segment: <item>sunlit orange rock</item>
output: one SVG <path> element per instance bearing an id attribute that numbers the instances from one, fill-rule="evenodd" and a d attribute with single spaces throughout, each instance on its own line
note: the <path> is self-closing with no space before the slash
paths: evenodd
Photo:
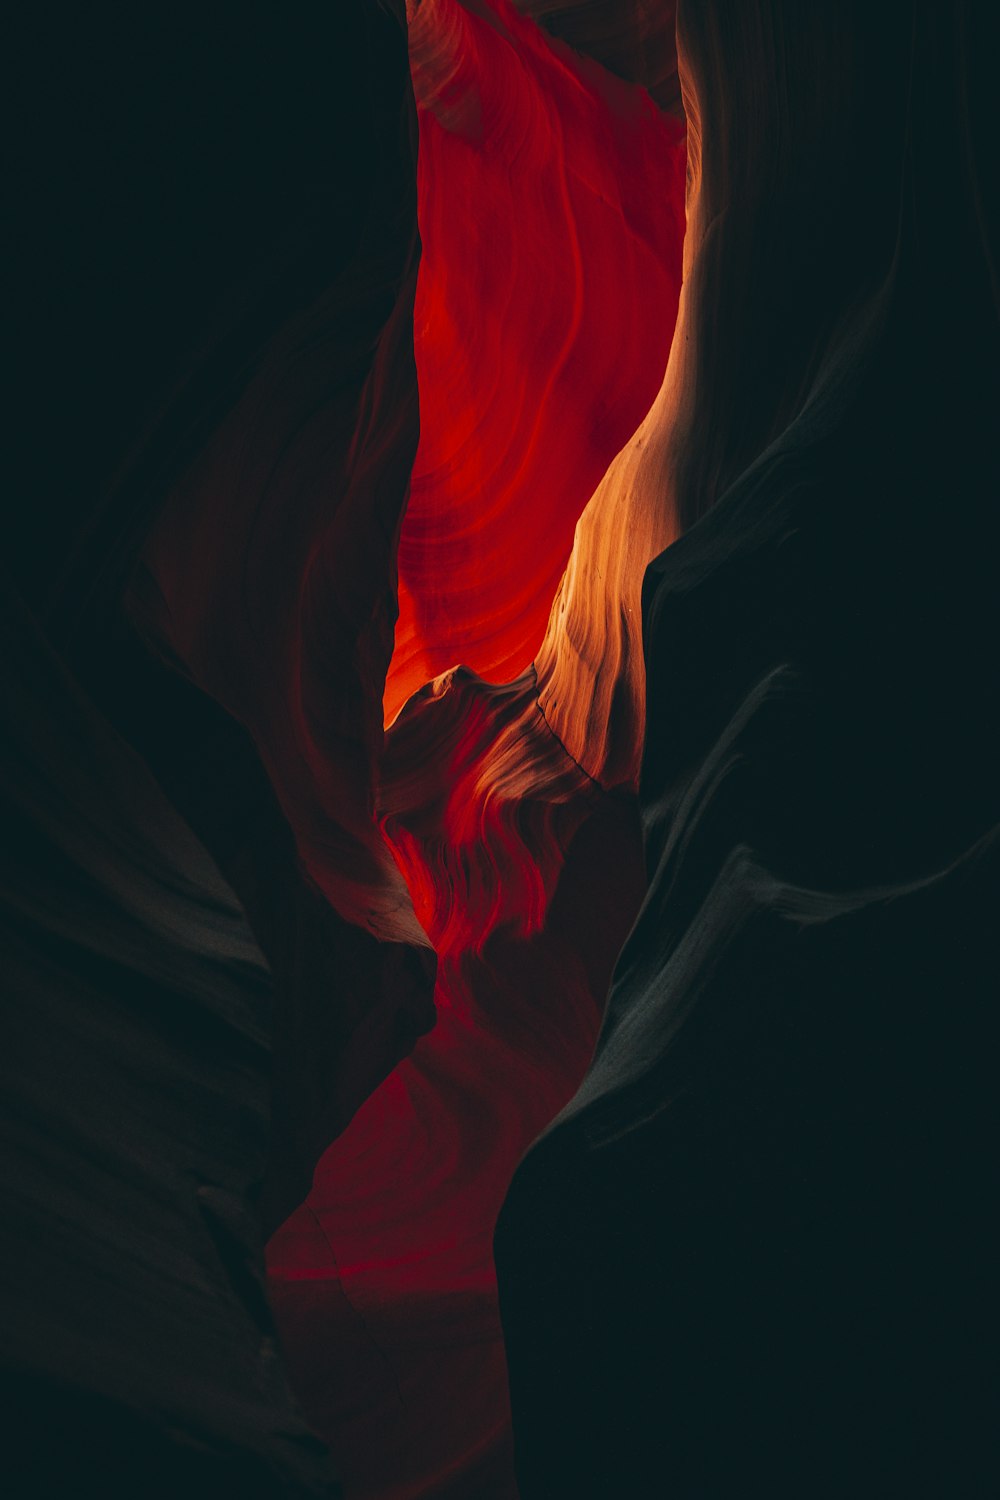
<path id="1" fill-rule="evenodd" d="M 384 696 L 388 727 L 376 791 L 380 824 L 438 958 L 437 1024 L 365 1104 L 319 1164 L 310 1196 L 269 1245 L 271 1290 L 309 1417 L 337 1451 L 349 1496 L 513 1496 L 506 1376 L 491 1244 L 497 1215 L 518 1160 L 573 1094 L 594 1049 L 611 968 L 644 892 L 641 849 L 633 799 L 642 727 L 639 595 L 644 567 L 675 533 L 660 485 L 674 376 L 665 374 L 680 285 L 685 159 L 680 130 L 642 95 L 551 42 L 503 0 L 468 6 L 440 0 L 410 7 L 411 53 L 420 127 L 419 208 L 423 253 L 414 317 L 422 431 L 399 548 L 399 623 Z"/>
<path id="2" fill-rule="evenodd" d="M 460 661 L 489 681 L 508 682 L 528 667 L 542 642 L 553 596 L 569 556 L 577 520 L 608 465 L 651 404 L 662 379 L 680 284 L 682 130 L 647 97 L 545 35 L 504 0 L 464 7 L 458 0 L 428 0 L 410 6 L 410 50 L 419 121 L 418 210 L 423 246 L 414 313 L 414 346 L 420 391 L 421 433 L 399 545 L 399 617 L 385 697 L 387 723 L 410 694 Z"/>

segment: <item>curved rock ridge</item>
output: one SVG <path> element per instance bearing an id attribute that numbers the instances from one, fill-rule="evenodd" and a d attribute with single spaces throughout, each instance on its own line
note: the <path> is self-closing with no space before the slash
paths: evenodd
<path id="1" fill-rule="evenodd" d="M 156 419 L 87 523 L 87 547 L 70 561 L 52 622 L 93 692 L 222 870 L 274 1006 L 272 1050 L 261 1053 L 255 1109 L 270 1114 L 264 1186 L 241 1176 L 237 1192 L 279 1228 L 268 1248 L 270 1286 L 291 1382 L 350 1496 L 516 1495 L 492 1246 L 495 1219 L 520 1156 L 572 1096 L 592 1054 L 614 958 L 641 903 L 644 881 L 631 782 L 641 727 L 626 613 L 669 519 L 650 511 L 627 455 L 600 481 L 662 387 L 680 288 L 684 169 L 683 130 L 640 90 L 549 37 L 505 0 L 435 4 L 411 6 L 412 108 L 400 35 L 380 7 L 354 28 L 357 53 L 383 81 L 362 127 L 374 164 L 370 188 L 351 178 L 342 248 L 305 223 L 281 252 L 304 279 L 246 258 L 247 285 L 205 340 L 183 390 L 154 389 Z M 321 1448 L 304 1431 L 289 1389 L 273 1374 L 269 1418 L 286 1411 L 305 1486 L 325 1483 Z M 259 1446 L 295 1480 L 295 1456 L 273 1432 Z M 92 593 L 101 603 L 74 640 L 72 624 Z M 250 1255 L 257 1225 L 246 1218 L 234 1233 Z M 133 636 L 138 621 L 157 660 Z"/>
<path id="2" fill-rule="evenodd" d="M 265 1291 L 262 1240 L 306 1192 L 317 1156 L 432 1016 L 433 955 L 410 910 L 411 943 L 383 942 L 338 914 L 298 859 L 288 817 L 332 816 L 366 884 L 407 894 L 374 821 L 367 733 L 381 740 L 381 677 L 367 693 L 392 617 L 367 624 L 375 600 L 391 600 L 393 506 L 402 502 L 416 440 L 413 359 L 387 359 L 384 476 L 396 495 L 377 494 L 357 416 L 378 336 L 403 292 L 415 223 L 406 38 L 386 6 L 365 1 L 254 14 L 252 24 L 155 0 L 139 8 L 11 16 L 12 118 L 32 126 L 9 131 L 16 202 L 11 417 L 2 602 L 2 968 L 5 980 L 1 1378 L 7 1443 L 4 1488 L 23 1498 L 94 1492 L 111 1498 L 341 1495 L 331 1459 L 295 1404 Z M 162 542 L 163 593 L 150 584 L 148 621 L 167 605 L 156 658 L 135 630 L 125 597 L 152 520 L 167 502 L 145 560 L 154 573 Z M 354 547 L 375 566 L 361 619 L 328 618 L 365 574 Z M 309 583 L 324 582 L 318 605 L 304 581 L 313 523 L 325 544 Z M 252 725 L 275 781 L 272 787 L 249 732 L 192 679 L 197 678 Z M 333 514 L 345 472 L 353 482 L 351 519 Z M 320 675 L 323 695 L 306 725 L 298 683 L 312 696 Z M 324 862 L 329 826 L 303 827 Z M 350 693 L 364 680 L 365 707 L 355 715 Z M 316 654 L 304 670 L 295 652 L 306 641 Z"/>
<path id="3" fill-rule="evenodd" d="M 634 788 L 638 782 L 645 719 L 645 676 L 642 637 L 641 591 L 646 566 L 680 534 L 669 476 L 673 426 L 682 402 L 685 296 L 682 288 L 675 337 L 662 386 L 651 409 L 632 438 L 612 463 L 578 522 L 572 554 L 553 603 L 547 631 L 536 660 L 539 705 L 554 733 L 586 773 L 606 788 Z"/>
<path id="4" fill-rule="evenodd" d="M 391 650 L 393 551 L 417 438 L 416 388 L 410 351 L 414 270 L 401 273 L 391 239 L 385 268 L 360 263 L 277 340 L 243 394 L 159 517 L 145 554 L 150 579 L 144 603 L 147 627 L 200 684 L 251 730 L 309 873 L 339 914 L 386 940 L 427 943 L 374 819 L 374 780 L 383 732 L 370 684 L 383 682 Z M 369 373 L 366 343 L 379 340 Z"/>
<path id="5" fill-rule="evenodd" d="M 642 593 L 646 728 L 638 792 L 650 888 L 616 965 L 600 1039 L 581 1089 L 520 1163 L 499 1220 L 496 1250 L 521 1500 L 622 1495 L 813 1497 L 988 1494 L 995 1486 L 996 1225 L 987 1185 L 996 1175 L 997 952 L 994 923 L 1000 846 L 998 642 L 1000 331 L 995 13 L 933 4 L 806 6 L 787 0 L 740 5 L 681 0 L 677 36 L 693 149 L 684 303 L 674 349 L 684 356 L 664 478 L 681 535 L 647 568 Z"/>
<path id="6" fill-rule="evenodd" d="M 466 668 L 455 668 L 411 698 L 388 735 L 380 797 L 382 826 L 437 954 L 481 950 L 492 934 L 502 928 L 523 939 L 542 931 L 547 908 L 562 867 L 563 847 L 574 820 L 582 817 L 594 788 L 547 728 L 538 706 L 534 671 L 507 685 L 489 687 Z"/>
<path id="7" fill-rule="evenodd" d="M 460 661 L 488 681 L 511 681 L 529 666 L 542 641 L 553 597 L 570 554 L 576 523 L 607 467 L 650 407 L 664 374 L 679 291 L 684 161 L 683 130 L 644 95 L 545 35 L 504 0 L 428 0 L 410 7 L 410 52 L 419 123 L 418 212 L 423 248 L 413 315 L 422 429 L 399 544 L 399 617 L 384 701 L 388 723 L 408 696 Z"/>
<path id="8" fill-rule="evenodd" d="M 112 1496 L 235 1493 L 254 1499 L 341 1496 L 328 1454 L 295 1403 L 280 1355 L 274 1318 L 266 1297 L 262 1237 L 255 1209 L 269 1146 L 273 987 L 270 974 L 237 899 L 143 763 L 89 698 L 50 645 L 5 569 L 0 609 L 3 727 L 0 882 L 5 1011 L 1 1164 L 8 1198 L 0 1238 L 4 1286 L 3 1388 L 14 1491 L 33 1498 L 73 1492 L 83 1475 Z"/>
<path id="9" fill-rule="evenodd" d="M 239 27 L 150 2 L 118 20 L 17 12 L 17 173 L 29 191 L 15 236 L 19 385 L 10 398 L 28 476 L 5 531 L 14 579 L 2 593 L 4 966 L 11 980 L 3 1277 L 9 1469 L 28 1459 L 25 1493 L 184 1496 L 346 1495 L 351 1500 L 553 1500 L 557 1497 L 975 1497 L 996 1492 L 993 1351 L 996 999 L 999 294 L 995 15 L 978 4 L 680 0 L 688 191 L 670 55 L 671 0 L 347 0 Z"/>
<path id="10" fill-rule="evenodd" d="M 505 1356 L 497 1309 L 491 1235 L 510 1177 L 526 1148 L 570 1098 L 592 1053 L 612 962 L 642 897 L 643 875 L 633 805 L 600 790 L 563 751 L 538 712 L 533 673 L 508 686 L 492 687 L 463 670 L 440 679 L 410 700 L 390 732 L 382 792 L 383 824 L 438 954 L 437 1024 L 364 1105 L 320 1162 L 306 1203 L 271 1240 L 268 1253 L 272 1297 L 291 1357 L 297 1393 L 311 1421 L 336 1452 L 348 1495 L 431 1494 L 468 1495 L 516 1496 L 511 1463 Z"/>
<path id="11" fill-rule="evenodd" d="M 271 1291 L 304 1410 L 333 1447 L 349 1496 L 516 1495 L 491 1237 L 508 1182 L 522 1154 L 571 1096 L 593 1051 L 612 962 L 640 904 L 645 881 L 633 797 L 642 725 L 633 624 L 644 567 L 674 533 L 654 481 L 664 463 L 658 433 L 675 397 L 666 365 L 678 300 L 684 216 L 684 149 L 680 131 L 641 95 L 550 41 L 505 3 L 411 5 L 410 42 L 420 135 L 418 204 L 423 250 L 414 317 L 422 432 L 399 547 L 399 618 L 384 699 L 388 726 L 375 795 L 379 824 L 438 957 L 437 1025 L 371 1096 L 319 1162 L 310 1195 L 269 1244 Z M 659 389 L 651 415 L 601 484 L 601 477 Z"/>
<path id="12" fill-rule="evenodd" d="M 513 1493 L 506 1377 L 491 1250 L 495 1218 L 520 1155 L 570 1097 L 592 1053 L 611 965 L 642 897 L 642 873 L 633 803 L 595 781 L 610 705 L 632 665 L 615 632 L 663 529 L 623 510 L 627 474 L 577 541 L 565 638 L 544 670 L 558 729 L 546 720 L 533 665 L 580 517 L 610 461 L 644 416 L 663 380 L 680 285 L 684 158 L 682 131 L 645 94 L 549 38 L 503 0 L 467 6 L 441 1 L 409 8 L 419 148 L 416 193 L 406 132 L 383 147 L 384 165 L 356 243 L 323 290 L 282 322 L 236 376 L 234 395 L 167 490 L 132 582 L 131 605 L 160 654 L 247 730 L 252 747 L 184 702 L 184 721 L 221 765 L 191 779 L 155 749 L 155 714 L 143 742 L 165 783 L 218 849 L 274 968 L 277 993 L 274 1126 L 266 1211 L 286 1210 L 318 1156 L 312 1192 L 271 1241 L 268 1263 L 292 1381 L 351 1494 Z M 609 786 L 626 789 L 640 728 L 623 716 Z M 228 822 L 254 808 L 253 746 L 276 798 L 235 835 Z M 418 956 L 438 957 L 437 1027 L 379 1087 L 375 1086 L 428 1024 L 432 971 Z M 595 609 L 603 572 L 616 592 L 609 610 Z M 225 764 L 241 779 L 237 795 L 220 787 Z M 593 592 L 588 623 L 581 576 Z"/>

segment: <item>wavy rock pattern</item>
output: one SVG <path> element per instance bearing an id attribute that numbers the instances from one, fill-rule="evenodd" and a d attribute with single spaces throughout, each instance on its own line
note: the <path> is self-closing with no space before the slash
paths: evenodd
<path id="1" fill-rule="evenodd" d="M 266 1294 L 261 1237 L 255 1206 L 269 1144 L 272 986 L 268 971 L 237 900 L 144 766 L 68 673 L 7 577 L 3 587 L 2 925 L 6 1001 L 2 1157 L 6 1199 L 0 1242 L 4 1279 L 3 1394 L 10 1441 L 12 1493 L 40 1499 L 98 1480 L 107 1494 L 206 1495 L 220 1490 L 258 1498 L 339 1495 L 328 1457 L 292 1399 Z"/>
<path id="2" fill-rule="evenodd" d="M 667 481 L 672 427 L 682 400 L 681 359 L 685 326 L 685 298 L 682 290 L 674 342 L 663 383 L 651 409 L 632 438 L 612 463 L 579 521 L 573 552 L 553 604 L 549 625 L 536 662 L 540 707 L 553 731 L 584 770 L 606 788 L 634 788 L 638 781 L 645 717 L 645 676 L 642 643 L 641 589 L 646 565 L 678 536 L 678 520 Z"/>
<path id="3" fill-rule="evenodd" d="M 10 135 L 24 201 L 16 238 L 23 303 L 13 324 L 20 383 L 12 397 L 20 503 L 10 506 L 3 600 L 3 968 L 10 990 L 2 1066 L 4 1103 L 3 1378 L 10 1493 L 35 1497 L 99 1488 L 105 1496 L 337 1495 L 335 1468 L 292 1397 L 263 1284 L 263 1225 L 280 1223 L 306 1192 L 316 1157 L 432 1017 L 433 956 L 371 815 L 372 842 L 420 942 L 384 942 L 338 914 L 298 859 L 294 836 L 249 733 L 190 679 L 153 656 L 136 634 L 124 598 L 157 510 L 194 475 L 218 477 L 188 519 L 204 555 L 172 533 L 169 505 L 161 517 L 179 642 L 223 700 L 256 715 L 261 744 L 280 739 L 281 704 L 302 702 L 283 677 L 300 624 L 298 586 L 281 568 L 303 556 L 301 525 L 266 514 L 269 498 L 325 520 L 312 463 L 360 476 L 366 445 L 346 461 L 377 334 L 402 291 L 414 235 L 414 171 L 405 107 L 410 83 L 399 22 L 365 1 L 302 17 L 260 15 L 245 29 L 155 2 L 133 13 L 14 17 L 18 118 L 40 126 Z M 371 786 L 344 751 L 371 723 L 380 738 L 380 680 L 364 712 L 317 727 L 338 763 L 323 786 L 279 786 L 306 743 L 294 711 L 292 745 L 267 752 L 287 809 L 336 805 L 335 787 Z M 267 396 L 261 429 L 240 434 L 231 413 L 257 377 Z M 401 432 L 415 445 L 412 360 L 399 360 Z M 328 453 L 310 425 L 314 396 L 330 421 Z M 254 546 L 253 506 L 263 498 L 267 547 Z M 336 824 L 365 832 L 365 797 Z M 276 429 L 282 425 L 300 464 L 300 490 Z M 401 490 L 406 480 L 405 442 L 392 426 Z M 391 567 L 376 592 L 391 601 Z"/>
<path id="4" fill-rule="evenodd" d="M 460 661 L 488 681 L 511 681 L 529 666 L 541 643 L 554 593 L 569 556 L 577 520 L 609 464 L 652 402 L 662 379 L 680 284 L 678 181 L 683 173 L 682 129 L 642 95 L 546 37 L 504 0 L 470 7 L 453 0 L 426 0 L 410 10 L 410 50 L 419 121 L 418 213 L 424 244 L 415 305 L 415 353 L 420 390 L 421 434 L 399 545 L 399 621 L 386 690 L 387 723 L 409 695 Z"/>
<path id="5" fill-rule="evenodd" d="M 511 1175 L 524 1150 L 571 1095 L 591 1054 L 611 964 L 643 889 L 633 809 L 601 792 L 564 754 L 538 714 L 532 675 L 503 689 L 491 688 L 460 672 L 412 699 L 394 726 L 386 765 L 385 825 L 438 954 L 437 1025 L 364 1105 L 318 1166 L 313 1191 L 268 1247 L 272 1298 L 292 1356 L 298 1393 L 313 1424 L 332 1444 L 350 1494 L 513 1494 L 505 1369 L 492 1258 L 493 1227 Z M 617 872 L 611 900 L 602 873 Z"/>
<path id="6" fill-rule="evenodd" d="M 994 1080 L 996 952 L 989 916 L 998 875 L 996 498 L 1000 480 L 993 416 L 1000 399 L 996 195 L 979 174 L 996 102 L 985 22 L 934 6 L 820 11 L 779 2 L 751 7 L 680 5 L 680 61 L 693 137 L 688 262 L 679 336 L 684 368 L 663 478 L 684 534 L 647 569 L 642 602 L 647 694 L 640 799 L 650 889 L 618 962 L 596 1056 L 576 1096 L 520 1165 L 499 1222 L 496 1247 L 521 1495 L 815 1496 L 985 1494 L 997 1478 L 989 1403 L 995 1322 L 989 1289 L 997 1240 L 982 1198 L 998 1133 Z M 938 188 L 953 173 L 956 190 L 943 220 Z"/>
<path id="7" fill-rule="evenodd" d="M 997 188 L 984 141 L 1000 139 L 985 6 L 682 2 L 678 69 L 667 36 L 674 6 L 638 0 L 413 0 L 409 80 L 402 0 L 344 0 L 326 34 L 301 18 L 229 31 L 206 15 L 192 44 L 174 5 L 124 24 L 136 81 L 119 74 L 98 11 L 40 39 L 24 107 L 44 146 L 17 239 L 31 358 L 17 357 L 29 497 L 6 534 L 18 583 L 3 592 L 4 752 L 4 965 L 14 979 L 5 1083 L 4 1362 L 29 1493 L 294 1495 L 339 1493 L 320 1434 L 354 1500 L 413 1497 L 981 1495 L 989 1436 L 990 1147 L 995 1136 L 996 639 Z M 64 149 L 48 152 L 37 92 L 68 99 Z M 279 1226 L 268 1248 L 270 1308 L 262 1293 L 262 1225 Z M 179 150 L 179 95 L 193 149 Z"/>
<path id="8" fill-rule="evenodd" d="M 507 5 L 425 4 L 411 9 L 411 51 L 420 126 L 420 217 L 423 251 L 415 314 L 422 434 L 400 540 L 400 618 L 386 692 L 387 733 L 378 797 L 381 825 L 438 956 L 437 1023 L 323 1156 L 309 1197 L 268 1246 L 272 1295 L 307 1414 L 336 1450 L 349 1495 L 514 1495 L 504 1361 L 492 1256 L 493 1226 L 517 1160 L 573 1093 L 594 1047 L 610 966 L 642 897 L 643 875 L 631 794 L 642 715 L 621 716 L 606 790 L 586 762 L 607 771 L 608 706 L 632 693 L 634 639 L 619 619 L 637 603 L 642 571 L 669 533 L 670 516 L 642 517 L 650 490 L 630 509 L 632 471 L 627 456 L 573 534 L 606 465 L 643 415 L 663 377 L 680 282 L 684 157 L 677 127 L 639 96 L 548 42 Z M 546 720 L 530 660 L 546 626 L 546 694 L 559 712 L 573 694 L 569 749 Z M 572 545 L 567 611 L 551 602 Z"/>
<path id="9" fill-rule="evenodd" d="M 343 123 L 330 171 L 358 144 L 368 156 L 370 180 L 353 181 L 347 168 L 323 187 L 335 234 L 307 214 L 281 252 L 294 269 L 278 279 L 273 264 L 256 266 L 232 328 L 214 329 L 209 357 L 222 365 L 224 398 L 192 418 L 178 398 L 161 415 L 118 499 L 148 505 L 151 486 L 159 503 L 129 582 L 129 608 L 161 656 L 189 680 L 186 699 L 131 662 L 129 690 L 145 700 L 138 716 L 115 706 L 177 803 L 212 849 L 249 913 L 277 981 L 275 1112 L 265 1218 L 272 1227 L 302 1198 L 318 1157 L 364 1098 L 433 1021 L 434 956 L 376 818 L 375 799 L 383 735 L 379 698 L 392 648 L 394 552 L 418 436 L 416 375 L 412 352 L 412 309 L 418 255 L 412 104 L 404 37 L 397 20 L 361 4 L 349 20 L 355 51 L 342 64 L 372 78 L 344 91 L 355 145 Z"/>
<path id="10" fill-rule="evenodd" d="M 391 261 L 384 269 L 360 258 L 348 275 L 283 335 L 206 451 L 163 510 L 145 553 L 152 580 L 147 593 L 147 627 L 208 692 L 251 730 L 297 840 L 301 859 L 326 897 L 344 917 L 388 940 L 425 941 L 373 818 L 373 783 L 382 735 L 369 684 L 383 681 L 392 648 L 392 553 L 416 444 L 416 388 L 410 358 L 413 276 Z M 367 344 L 378 339 L 375 363 L 367 370 Z"/>

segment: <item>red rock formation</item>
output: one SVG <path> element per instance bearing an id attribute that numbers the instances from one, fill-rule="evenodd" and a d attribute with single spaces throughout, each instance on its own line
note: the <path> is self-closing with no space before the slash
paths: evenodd
<path id="1" fill-rule="evenodd" d="M 553 596 L 570 553 L 577 520 L 606 469 L 650 405 L 662 379 L 679 287 L 678 181 L 683 172 L 680 126 L 660 113 L 646 96 L 550 40 L 505 0 L 466 7 L 454 0 L 426 0 L 411 7 L 410 46 L 419 122 L 418 215 L 424 244 L 415 305 L 415 352 L 420 389 L 421 433 L 399 545 L 399 620 L 386 689 L 387 723 L 409 695 L 459 661 L 490 681 L 509 682 L 528 667 L 541 644 Z"/>
<path id="2" fill-rule="evenodd" d="M 491 1250 L 495 1220 L 518 1159 L 573 1093 L 592 1053 L 611 967 L 643 894 L 633 805 L 642 720 L 637 600 L 644 566 L 672 537 L 672 516 L 660 503 L 658 421 L 671 396 L 664 377 L 680 286 L 684 180 L 683 129 L 640 90 L 551 39 L 506 0 L 431 0 L 410 7 L 410 53 L 419 137 L 416 207 L 423 253 L 416 281 L 395 234 L 380 249 L 369 234 L 354 265 L 270 347 L 245 391 L 163 510 L 147 547 L 147 621 L 162 645 L 252 733 L 309 876 L 341 916 L 383 941 L 435 948 L 437 1026 L 369 1098 L 320 1161 L 310 1196 L 272 1240 L 268 1262 L 296 1390 L 355 1496 L 441 1494 L 448 1473 L 471 1495 L 511 1491 L 505 1370 Z M 365 1080 L 387 1070 L 398 1055 L 379 1031 L 366 1043 Z M 391 986 L 393 970 L 373 965 L 373 988 Z M 349 1081 L 330 1080 L 337 1096 L 356 1098 Z M 398 539 L 398 619 L 392 635 Z"/>
<path id="3" fill-rule="evenodd" d="M 419 205 L 423 253 L 414 320 L 422 431 L 400 543 L 400 620 L 386 688 L 387 735 L 378 795 L 381 823 L 439 960 L 436 1027 L 374 1094 L 320 1162 L 310 1197 L 270 1243 L 271 1290 L 308 1415 L 336 1451 L 350 1496 L 513 1495 L 504 1358 L 491 1249 L 495 1220 L 518 1159 L 571 1096 L 593 1051 L 611 966 L 642 896 L 643 874 L 631 796 L 642 730 L 637 598 L 645 565 L 673 535 L 655 485 L 661 461 L 655 414 L 615 460 L 663 382 L 680 281 L 685 156 L 678 127 L 641 96 L 548 40 L 503 1 L 468 7 L 438 1 L 411 10 L 411 48 L 420 127 Z"/>
<path id="4" fill-rule="evenodd" d="M 28 477 L 6 533 L 12 562 L 5 588 L 4 963 L 12 976 L 7 1307 L 9 1404 L 34 1495 L 74 1492 L 89 1478 L 107 1495 L 340 1495 L 312 1419 L 354 1500 L 514 1500 L 509 1391 L 522 1496 L 978 1494 L 984 1411 L 995 1002 L 998 322 L 989 7 L 693 1 L 680 9 L 689 183 L 683 293 L 684 174 L 669 0 L 414 0 L 412 87 L 401 0 L 346 0 L 313 18 L 185 27 L 174 6 L 51 26 L 26 50 L 14 148 L 37 142 L 15 248 L 22 331 L 15 410 Z M 262 1295 L 265 1224 L 273 1302 Z"/>

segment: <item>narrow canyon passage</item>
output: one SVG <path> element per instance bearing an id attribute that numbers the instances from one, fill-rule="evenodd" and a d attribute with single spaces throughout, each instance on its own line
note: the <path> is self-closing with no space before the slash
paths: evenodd
<path id="1" fill-rule="evenodd" d="M 313 0 L 227 12 L 151 1 L 137 8 L 25 8 L 11 16 L 8 475 L 0 606 L 0 926 L 6 983 L 0 1239 L 5 1495 L 41 1500 L 97 1489 L 110 1500 L 654 1500 L 976 1500 L 995 1491 L 996 895 L 999 881 L 1000 175 L 999 13 L 972 0 L 740 0 Z"/>
<path id="2" fill-rule="evenodd" d="M 662 386 L 676 313 L 683 231 L 684 132 L 640 91 L 574 55 L 504 3 L 472 9 L 448 2 L 410 11 L 410 50 L 419 128 L 417 216 L 422 246 L 413 317 L 421 432 L 399 539 L 399 614 L 384 695 L 388 727 L 376 794 L 380 823 L 438 959 L 435 1027 L 370 1097 L 318 1164 L 311 1193 L 269 1242 L 271 1296 L 305 1414 L 337 1454 L 349 1495 L 514 1495 L 506 1370 L 491 1247 L 496 1219 L 518 1160 L 574 1092 L 592 1055 L 613 963 L 642 899 L 644 880 L 634 790 L 641 710 L 621 712 L 635 681 L 638 644 L 619 623 L 637 604 L 643 567 L 668 540 L 658 508 L 642 513 L 641 487 L 600 483 Z M 557 706 L 560 741 L 539 702 L 540 687 Z M 571 578 L 559 590 L 576 536 Z"/>

